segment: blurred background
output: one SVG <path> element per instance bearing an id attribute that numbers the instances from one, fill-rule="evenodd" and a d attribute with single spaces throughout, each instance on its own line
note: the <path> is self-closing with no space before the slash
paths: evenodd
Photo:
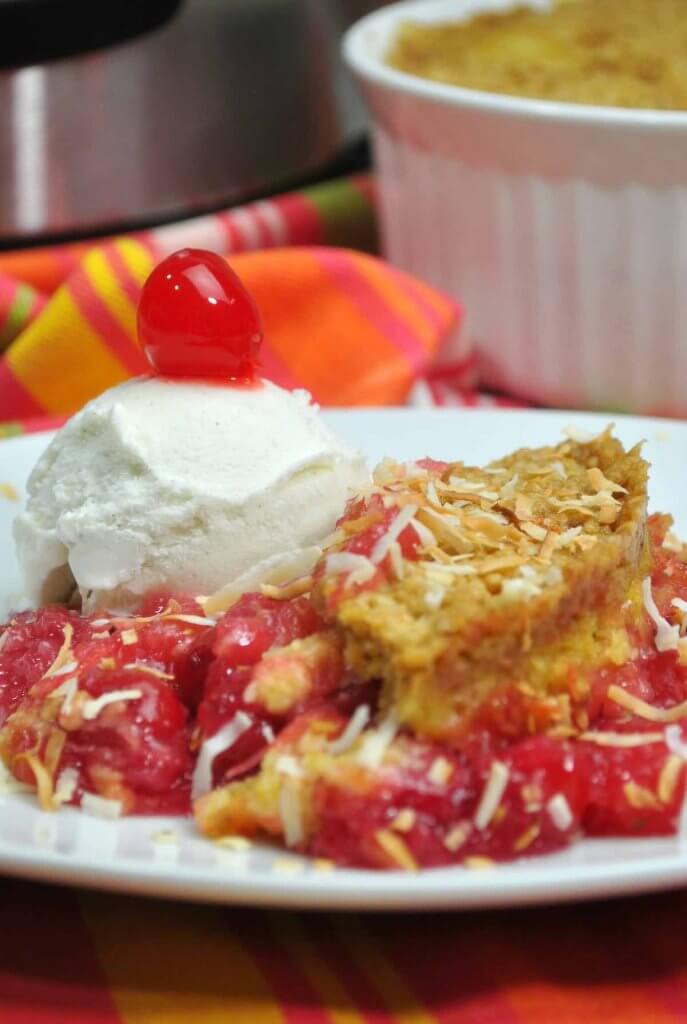
<path id="1" fill-rule="evenodd" d="M 0 0 L 0 246 L 5 249 L 146 227 L 220 208 L 367 166 L 364 111 L 339 54 L 341 35 L 354 20 L 383 4 L 367 0 L 147 0 L 143 3 L 100 3 L 89 0 Z"/>

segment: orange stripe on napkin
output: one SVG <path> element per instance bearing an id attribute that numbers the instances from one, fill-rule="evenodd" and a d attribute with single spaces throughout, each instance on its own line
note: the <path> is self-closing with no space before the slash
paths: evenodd
<path id="1" fill-rule="evenodd" d="M 233 257 L 230 262 L 259 303 L 270 347 L 290 372 L 323 405 L 358 405 L 397 404 L 403 402 L 421 367 L 425 367 L 460 314 L 455 305 L 449 304 L 440 330 L 435 328 L 433 338 L 419 338 L 404 314 L 408 300 L 396 281 L 405 276 L 372 258 L 342 250 L 297 248 L 244 254 Z M 378 268 L 389 277 L 386 296 L 380 295 Z M 391 308 L 387 297 L 393 295 L 397 308 Z M 420 316 L 419 307 L 412 310 L 415 318 Z"/>
<path id="2" fill-rule="evenodd" d="M 80 895 L 81 905 L 115 1003 L 125 1024 L 186 1024 L 190 1021 L 214 1024 L 282 1024 L 284 1019 L 255 962 L 241 942 L 240 929 L 233 926 L 233 913 L 224 909 L 86 893 Z"/>

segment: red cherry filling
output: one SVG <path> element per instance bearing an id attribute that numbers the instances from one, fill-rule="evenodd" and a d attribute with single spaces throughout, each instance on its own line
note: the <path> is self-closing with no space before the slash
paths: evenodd
<path id="1" fill-rule="evenodd" d="M 219 378 L 246 381 L 254 381 L 262 331 L 257 307 L 238 277 L 221 256 L 205 250 L 182 249 L 163 260 L 152 272 L 143 287 L 138 308 L 138 337 L 148 359 L 158 373 L 172 377 Z"/>

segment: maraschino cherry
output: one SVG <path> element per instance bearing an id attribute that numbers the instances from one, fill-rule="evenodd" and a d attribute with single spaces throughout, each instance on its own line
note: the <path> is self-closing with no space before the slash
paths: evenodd
<path id="1" fill-rule="evenodd" d="M 220 255 L 204 250 L 187 248 L 177 251 L 162 261 L 152 272 L 143 286 L 138 308 L 138 337 L 148 359 L 158 373 L 166 376 L 251 381 L 256 378 L 258 352 L 262 339 L 262 329 L 256 305 L 238 277 Z"/>

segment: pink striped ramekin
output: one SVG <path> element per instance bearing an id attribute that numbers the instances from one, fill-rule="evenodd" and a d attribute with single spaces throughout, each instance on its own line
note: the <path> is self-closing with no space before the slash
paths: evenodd
<path id="1" fill-rule="evenodd" d="M 467 310 L 466 330 L 479 351 L 484 384 L 542 403 L 687 416 L 687 113 L 628 110 L 515 98 L 439 84 L 394 70 L 383 62 L 392 36 L 401 20 L 443 21 L 514 6 L 510 0 L 410 0 L 381 9 L 358 22 L 347 34 L 343 52 L 361 82 L 372 116 L 386 254 L 395 264 L 460 298 Z"/>

